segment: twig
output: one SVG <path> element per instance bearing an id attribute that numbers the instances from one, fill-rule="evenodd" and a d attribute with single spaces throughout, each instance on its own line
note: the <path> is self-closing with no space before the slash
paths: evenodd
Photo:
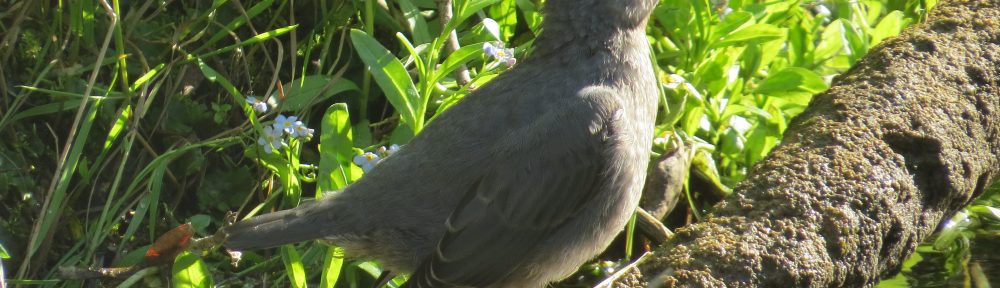
<path id="1" fill-rule="evenodd" d="M 452 0 L 436 0 L 439 12 L 441 25 L 444 27 L 450 22 L 453 17 L 452 4 Z M 455 69 L 455 77 L 459 86 L 463 86 L 472 81 L 467 67 L 463 64 Z M 457 37 L 457 33 L 453 30 L 449 34 L 446 40 L 445 48 L 449 55 L 460 48 Z"/>
<path id="2" fill-rule="evenodd" d="M 673 233 L 667 228 L 660 221 L 640 207 L 636 209 L 637 219 L 636 224 L 640 231 L 642 231 L 650 240 L 655 245 L 659 245 L 663 243 L 668 239 L 673 236 Z"/>

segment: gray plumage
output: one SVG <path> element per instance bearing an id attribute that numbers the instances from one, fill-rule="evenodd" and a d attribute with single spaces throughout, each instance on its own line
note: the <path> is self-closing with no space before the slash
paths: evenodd
<path id="1" fill-rule="evenodd" d="M 322 238 L 342 247 L 351 255 L 377 259 L 390 270 L 413 273 L 406 287 L 539 287 L 570 275 L 578 266 L 604 249 L 627 222 L 637 204 L 648 161 L 657 101 L 657 93 L 644 27 L 656 0 L 547 0 L 542 34 L 536 39 L 532 55 L 441 114 L 414 139 L 353 184 L 329 197 L 288 210 L 258 216 L 226 228 L 228 247 L 238 250 L 262 248 Z"/>

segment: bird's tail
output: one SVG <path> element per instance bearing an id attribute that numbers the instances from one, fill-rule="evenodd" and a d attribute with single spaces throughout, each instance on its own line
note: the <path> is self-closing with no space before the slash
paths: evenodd
<path id="1" fill-rule="evenodd" d="M 238 222 L 223 229 L 227 235 L 225 247 L 235 250 L 249 250 L 260 249 L 316 239 L 323 237 L 325 229 L 317 224 L 312 213 L 308 213 L 313 203 L 307 203 L 296 208 L 264 214 Z"/>

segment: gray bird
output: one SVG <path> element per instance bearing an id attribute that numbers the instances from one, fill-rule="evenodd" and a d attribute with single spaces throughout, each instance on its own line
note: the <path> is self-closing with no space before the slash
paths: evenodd
<path id="1" fill-rule="evenodd" d="M 547 0 L 542 33 L 537 37 L 531 56 L 472 93 L 437 117 L 407 145 L 386 159 L 358 181 L 326 198 L 291 209 L 258 216 L 226 228 L 228 247 L 235 250 L 256 249 L 322 238 L 343 248 L 350 255 L 376 259 L 392 271 L 413 272 L 405 287 L 538 287 L 569 276 L 577 267 L 604 249 L 627 222 L 638 203 L 647 168 L 658 96 L 644 28 L 657 0 Z"/>

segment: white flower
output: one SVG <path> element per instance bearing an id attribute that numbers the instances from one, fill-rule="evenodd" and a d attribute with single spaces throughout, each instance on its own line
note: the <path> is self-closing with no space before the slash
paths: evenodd
<path id="1" fill-rule="evenodd" d="M 265 152 L 269 154 L 276 152 L 276 149 L 281 149 L 287 145 L 282 137 L 282 130 L 279 130 L 272 127 L 263 127 L 264 133 L 258 140 L 258 144 L 262 146 Z"/>
<path id="2" fill-rule="evenodd" d="M 258 100 L 255 96 L 248 96 L 246 100 L 252 107 L 257 113 L 263 113 L 267 112 L 268 108 L 268 104 L 266 102 Z"/>
<path id="3" fill-rule="evenodd" d="M 507 64 L 508 68 L 516 64 L 516 59 L 514 56 L 514 49 L 508 48 L 503 48 L 502 43 L 494 44 L 490 42 L 483 43 L 483 49 L 484 53 L 500 62 Z"/>
<path id="4" fill-rule="evenodd" d="M 400 146 L 396 144 L 391 144 L 388 149 L 384 146 L 381 146 L 377 151 L 378 155 L 382 156 L 383 158 L 389 156 L 393 154 L 400 149 Z"/>
<path id="5" fill-rule="evenodd" d="M 377 163 L 381 160 L 379 156 L 374 153 L 370 152 L 363 153 L 365 154 L 355 156 L 353 161 L 356 165 L 360 166 L 365 173 L 367 173 L 374 168 Z"/>
<path id="6" fill-rule="evenodd" d="M 293 130 L 291 136 L 296 138 L 303 139 L 307 140 L 313 137 L 314 129 L 309 128 L 304 125 L 302 121 L 296 121 L 293 126 Z"/>
<path id="7" fill-rule="evenodd" d="M 273 127 L 279 131 L 283 131 L 291 135 L 294 131 L 295 122 L 297 121 L 297 117 L 293 116 L 287 117 L 280 113 L 276 118 Z"/>

